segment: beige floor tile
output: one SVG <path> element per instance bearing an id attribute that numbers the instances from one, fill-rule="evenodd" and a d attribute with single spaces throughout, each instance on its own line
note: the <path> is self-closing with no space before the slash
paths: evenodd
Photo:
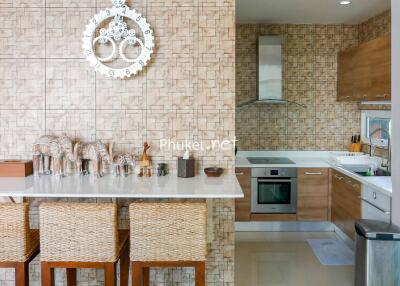
<path id="1" fill-rule="evenodd" d="M 329 286 L 337 285 L 344 286 L 349 286 L 353 285 L 353 278 L 354 266 L 325 266 L 321 265 L 306 241 L 309 238 L 336 238 L 335 234 L 330 232 L 320 233 L 267 232 L 241 232 L 236 234 L 235 267 L 235 284 L 239 286 Z"/>

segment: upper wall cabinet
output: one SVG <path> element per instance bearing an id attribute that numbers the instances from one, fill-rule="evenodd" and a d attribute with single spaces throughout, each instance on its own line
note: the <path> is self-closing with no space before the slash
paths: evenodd
<path id="1" fill-rule="evenodd" d="M 356 47 L 339 52 L 338 57 L 338 66 L 337 101 L 382 101 L 391 99 L 391 37 L 388 35 L 362 44 Z"/>

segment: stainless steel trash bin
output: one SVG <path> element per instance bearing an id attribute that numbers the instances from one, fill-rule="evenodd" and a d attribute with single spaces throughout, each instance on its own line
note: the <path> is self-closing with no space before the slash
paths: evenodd
<path id="1" fill-rule="evenodd" d="M 358 220 L 355 224 L 356 234 L 356 253 L 355 276 L 355 286 L 400 286 L 400 228 L 388 223 L 374 220 Z"/>

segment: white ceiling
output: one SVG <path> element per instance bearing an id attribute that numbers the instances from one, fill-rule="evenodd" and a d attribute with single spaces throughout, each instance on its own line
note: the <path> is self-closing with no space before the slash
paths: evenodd
<path id="1" fill-rule="evenodd" d="M 352 0 L 351 5 L 339 5 L 340 0 L 236 0 L 236 13 L 237 23 L 268 23 L 291 24 L 357 24 L 378 14 L 390 8 L 390 0 Z"/>

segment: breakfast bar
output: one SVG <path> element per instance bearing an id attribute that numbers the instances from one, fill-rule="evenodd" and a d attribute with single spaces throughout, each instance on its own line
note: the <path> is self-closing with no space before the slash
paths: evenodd
<path id="1" fill-rule="evenodd" d="M 173 174 L 166 176 L 139 177 L 134 175 L 126 176 L 114 176 L 109 174 L 100 178 L 93 176 L 83 176 L 75 175 L 62 177 L 54 176 L 32 176 L 17 178 L 0 178 L 0 197 L 60 198 L 119 198 L 142 199 L 146 198 L 161 199 L 231 199 L 243 197 L 241 188 L 236 178 L 235 174 L 225 174 L 217 178 L 208 177 L 203 174 L 188 178 L 180 178 Z"/>
<path id="2" fill-rule="evenodd" d="M 162 204 L 166 202 L 181 202 L 195 206 L 199 201 L 207 204 L 207 226 L 206 230 L 207 250 L 205 265 L 206 285 L 229 285 L 233 284 L 234 254 L 234 199 L 243 197 L 243 193 L 235 175 L 227 173 L 217 178 L 212 178 L 202 174 L 191 178 L 179 178 L 173 174 L 166 176 L 139 177 L 135 175 L 130 175 L 125 177 L 109 175 L 102 177 L 73 175 L 64 177 L 50 176 L 30 176 L 23 178 L 0 178 L 0 197 L 9 198 L 13 201 L 20 201 L 21 198 L 30 203 L 30 223 L 32 229 L 38 229 L 38 206 L 51 202 L 83 202 L 94 203 L 115 202 L 118 207 L 118 229 L 129 229 L 129 216 L 128 207 L 133 203 L 144 203 L 149 202 Z M 151 268 L 150 275 L 150 282 L 168 283 L 177 282 L 191 284 L 196 280 L 194 268 Z M 104 283 L 104 272 L 94 269 L 84 269 L 77 272 L 77 281 L 93 285 Z M 40 282 L 40 268 L 39 259 L 37 258 L 31 262 L 30 281 L 36 285 Z M 56 285 L 60 285 L 67 279 L 62 269 L 56 269 L 55 274 Z M 8 269 L 0 269 L 0 276 L 5 278 L 11 283 L 14 278 L 13 270 Z M 180 214 L 176 213 L 177 220 Z"/>

